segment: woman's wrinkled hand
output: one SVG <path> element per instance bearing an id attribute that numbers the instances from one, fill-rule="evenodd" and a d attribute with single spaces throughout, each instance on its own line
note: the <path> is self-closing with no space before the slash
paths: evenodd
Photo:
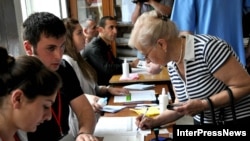
<path id="1" fill-rule="evenodd" d="M 152 129 L 154 127 L 153 124 L 153 119 L 149 117 L 143 116 L 143 114 L 142 114 L 136 117 L 136 123 L 134 123 L 138 126 L 137 127 L 143 130 L 148 129 Z"/>
<path id="2" fill-rule="evenodd" d="M 174 110 L 178 112 L 183 115 L 185 115 L 194 116 L 198 114 L 202 111 L 204 111 L 205 107 L 204 109 L 204 102 L 202 100 L 198 99 L 190 99 L 192 100 L 188 100 L 188 101 L 183 103 L 182 105 L 181 103 L 181 106 L 174 107 Z"/>

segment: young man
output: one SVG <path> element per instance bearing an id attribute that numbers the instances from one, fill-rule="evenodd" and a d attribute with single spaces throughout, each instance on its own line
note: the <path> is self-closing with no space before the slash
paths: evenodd
<path id="1" fill-rule="evenodd" d="M 62 60 L 62 56 L 64 51 L 65 36 L 66 30 L 62 20 L 50 13 L 44 12 L 36 13 L 32 14 L 27 18 L 23 24 L 24 31 L 23 34 L 23 44 L 27 55 L 37 56 L 41 60 L 45 66 L 54 71 L 58 72 L 62 78 L 63 82 L 63 86 L 61 90 L 58 94 L 55 102 L 52 107 L 52 120 L 44 122 L 43 124 L 39 125 L 35 133 L 28 133 L 28 140 L 31 141 L 56 141 L 68 134 L 69 128 L 68 122 L 69 110 L 69 105 L 77 116 L 79 124 L 79 134 L 76 138 L 77 141 L 93 141 L 97 140 L 92 134 L 94 130 L 95 124 L 95 116 L 91 106 L 82 91 L 79 82 L 73 69 L 67 62 Z"/>
<path id="2" fill-rule="evenodd" d="M 116 39 L 117 31 L 117 23 L 115 19 L 113 17 L 109 16 L 105 16 L 100 19 L 99 26 L 99 33 L 98 37 L 92 40 L 85 48 L 83 53 L 84 57 L 92 67 L 96 70 L 98 79 L 98 84 L 101 85 L 109 85 L 109 81 L 113 74 L 122 74 L 122 66 L 123 60 L 119 59 L 120 58 L 115 58 L 112 52 L 110 44 Z M 138 60 L 136 60 L 131 63 L 130 62 L 130 67 L 136 67 Z"/>

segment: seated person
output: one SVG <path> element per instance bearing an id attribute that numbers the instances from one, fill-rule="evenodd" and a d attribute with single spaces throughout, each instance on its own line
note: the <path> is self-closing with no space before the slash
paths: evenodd
<path id="1" fill-rule="evenodd" d="M 113 17 L 109 16 L 105 16 L 100 19 L 99 26 L 99 33 L 98 37 L 92 40 L 86 47 L 83 54 L 84 55 L 84 59 L 96 70 L 97 74 L 98 81 L 97 81 L 99 85 L 108 85 L 111 77 L 116 74 L 122 74 L 122 66 L 123 60 L 120 59 L 115 57 L 114 56 L 112 52 L 111 46 L 111 42 L 116 40 L 115 39 L 117 34 L 117 22 Z M 135 60 L 129 64 L 130 68 L 130 72 L 131 71 L 131 67 L 136 67 L 139 60 L 137 59 Z"/>
<path id="2" fill-rule="evenodd" d="M 28 133 L 28 141 L 57 141 L 60 139 L 64 139 L 68 137 L 69 129 L 68 119 L 69 115 L 69 105 L 72 110 L 77 116 L 78 121 L 79 125 L 79 131 L 77 137 L 73 140 L 82 141 L 96 141 L 98 140 L 93 134 L 95 127 L 96 122 L 94 112 L 92 108 L 80 86 L 80 84 L 75 72 L 70 64 L 61 58 L 64 52 L 65 47 L 66 35 L 66 29 L 63 22 L 58 17 L 51 13 L 45 12 L 35 12 L 26 19 L 23 24 L 23 43 L 26 54 L 31 56 L 35 56 L 40 59 L 45 66 L 50 69 L 58 73 L 61 77 L 63 82 L 63 86 L 58 93 L 56 100 L 51 109 L 52 113 L 52 120 L 44 122 L 45 123 L 39 125 L 36 131 L 32 133 Z"/>
<path id="3" fill-rule="evenodd" d="M 7 51 L 4 47 L 0 47 L 0 113 L 0 141 L 23 140 L 27 140 L 18 130 L 21 130 L 27 132 L 34 132 L 37 130 L 37 126 L 45 121 L 51 120 L 52 115 L 51 110 L 52 105 L 55 101 L 58 91 L 62 85 L 62 81 L 58 74 L 48 69 L 44 66 L 40 60 L 35 57 L 27 56 L 23 56 L 16 59 L 8 55 Z"/>
<path id="4" fill-rule="evenodd" d="M 111 96 L 110 95 L 110 94 L 115 95 L 122 95 L 129 94 L 129 90 L 122 88 L 118 88 L 102 86 L 98 85 L 97 82 L 96 73 L 94 69 L 84 60 L 80 54 L 80 50 L 84 49 L 85 45 L 84 39 L 85 37 L 82 31 L 82 27 L 80 25 L 78 20 L 69 18 L 64 18 L 63 21 L 66 28 L 66 33 L 67 33 L 65 45 L 65 51 L 63 57 L 63 59 L 69 63 L 75 71 L 81 86 L 82 90 L 84 91 L 87 98 L 96 114 L 96 120 L 100 117 L 102 106 L 98 101 L 101 97 Z M 78 132 L 78 123 L 76 118 L 77 118 L 73 112 L 71 112 L 69 119 L 71 133 L 75 138 Z"/>
<path id="5" fill-rule="evenodd" d="M 83 33 L 85 37 L 85 44 L 88 44 L 91 40 L 97 36 L 98 36 L 98 30 L 96 21 L 93 19 L 89 18 L 87 19 L 86 19 L 82 25 L 81 25 L 83 29 Z"/>

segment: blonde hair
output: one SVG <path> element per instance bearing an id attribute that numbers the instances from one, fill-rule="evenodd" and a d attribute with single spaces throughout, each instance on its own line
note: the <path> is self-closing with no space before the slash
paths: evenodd
<path id="1" fill-rule="evenodd" d="M 178 37 L 179 33 L 176 26 L 173 22 L 166 18 L 164 19 L 155 11 L 151 11 L 149 12 L 144 12 L 137 20 L 132 30 L 130 38 L 128 43 L 130 47 L 133 47 L 140 46 L 143 48 L 145 48 L 149 46 L 153 46 L 157 41 L 158 39 L 162 38 L 167 40 L 172 39 Z"/>

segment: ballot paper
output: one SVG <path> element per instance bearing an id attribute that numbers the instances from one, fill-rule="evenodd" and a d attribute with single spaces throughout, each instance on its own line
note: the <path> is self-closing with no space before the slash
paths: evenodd
<path id="1" fill-rule="evenodd" d="M 150 129 L 146 130 L 137 130 L 137 127 L 135 123 L 136 117 L 132 116 L 126 117 L 107 117 L 101 116 L 103 117 L 100 117 L 97 123 L 95 128 L 94 135 L 98 137 L 104 137 L 104 140 L 102 141 L 143 141 L 145 136 L 151 133 L 151 131 Z M 167 129 L 160 129 L 160 134 L 164 134 L 169 133 Z"/>
<path id="2" fill-rule="evenodd" d="M 133 84 L 127 85 L 122 88 L 125 88 L 131 90 L 142 90 L 151 89 L 155 87 L 155 85 L 154 84 L 150 84 L 136 83 L 138 84 Z"/>
<path id="3" fill-rule="evenodd" d="M 96 136 L 103 137 L 106 135 L 136 135 L 137 131 L 137 127 L 135 123 L 135 117 L 100 117 L 96 125 L 96 126 L 94 134 Z"/>
<path id="4" fill-rule="evenodd" d="M 144 141 L 144 136 L 130 135 L 108 135 L 104 136 L 104 137 L 103 141 Z"/>
<path id="5" fill-rule="evenodd" d="M 131 97 L 129 101 L 126 98 L 126 96 L 114 96 L 114 103 L 130 102 L 146 101 L 152 101 L 156 100 L 155 94 L 155 90 L 141 90 L 139 91 L 130 91 L 131 95 Z"/>
<path id="6" fill-rule="evenodd" d="M 119 111 L 125 108 L 126 108 L 126 106 L 112 105 L 107 105 L 103 107 L 102 108 L 101 110 L 105 112 L 107 112 L 114 113 Z"/>

